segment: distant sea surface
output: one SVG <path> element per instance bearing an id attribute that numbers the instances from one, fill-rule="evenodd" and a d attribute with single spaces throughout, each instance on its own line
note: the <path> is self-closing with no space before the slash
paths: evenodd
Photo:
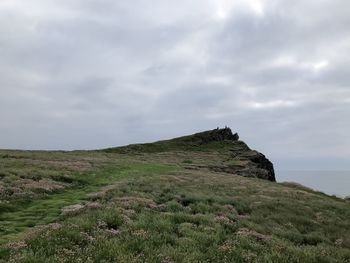
<path id="1" fill-rule="evenodd" d="M 278 182 L 293 182 L 298 183 L 315 190 L 323 192 L 329 195 L 335 195 L 341 197 L 350 196 L 350 171 L 290 171 L 276 170 L 276 178 Z"/>

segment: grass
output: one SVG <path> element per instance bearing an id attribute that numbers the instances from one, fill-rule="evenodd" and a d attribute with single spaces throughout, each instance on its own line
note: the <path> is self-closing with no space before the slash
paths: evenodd
<path id="1" fill-rule="evenodd" d="M 97 199 L 103 206 L 98 209 L 87 209 L 76 215 L 62 218 L 58 229 L 48 230 L 44 236 L 40 232 L 31 234 L 26 241 L 26 247 L 16 250 L 16 261 L 21 262 L 206 262 L 346 262 L 350 260 L 350 243 L 349 204 L 341 200 L 334 200 L 327 197 L 300 191 L 300 198 L 293 205 L 289 202 L 294 189 L 264 181 L 223 174 L 213 174 L 209 172 L 177 170 L 146 178 L 141 177 L 124 180 L 113 190 Z M 4 249 L 1 254 L 5 257 L 10 254 L 9 249 Z"/>
<path id="2" fill-rule="evenodd" d="M 0 168 L 2 189 L 12 189 L 17 195 L 2 194 L 0 206 L 0 244 L 0 262 L 158 262 L 162 263 L 185 262 L 350 262 L 350 205 L 349 201 L 326 195 L 296 184 L 284 183 L 280 184 L 254 178 L 247 178 L 228 173 L 210 170 L 210 166 L 246 166 L 249 161 L 240 156 L 252 154 L 244 143 L 218 142 L 208 145 L 200 145 L 190 151 L 184 148 L 183 141 L 198 145 L 198 141 L 186 137 L 176 141 L 169 141 L 147 146 L 129 146 L 121 150 L 82 152 L 38 152 L 0 151 L 0 159 L 3 155 Z M 55 189 L 47 188 L 36 191 L 27 187 L 43 180 L 64 184 L 63 188 Z M 80 209 L 62 215 L 62 208 L 80 203 Z"/>
<path id="3" fill-rule="evenodd" d="M 229 137 L 227 137 L 227 132 L 231 133 L 231 130 L 221 129 L 226 135 L 219 135 L 219 139 L 217 138 L 218 134 L 218 130 L 208 131 L 197 133 L 192 135 L 175 138 L 175 139 L 159 141 L 153 143 L 137 144 L 130 145 L 122 147 L 104 149 L 102 151 L 110 153 L 123 153 L 121 154 L 130 153 L 154 153 L 174 151 L 213 151 L 226 152 L 234 147 L 234 149 L 243 152 L 250 151 L 249 147 L 242 141 L 234 141 Z"/>
<path id="4" fill-rule="evenodd" d="M 1 236 L 0 243 L 7 242 L 16 238 L 16 235 L 34 226 L 51 223 L 58 218 L 63 207 L 71 205 L 77 202 L 86 201 L 88 194 L 98 190 L 102 187 L 114 182 L 131 177 L 136 178 L 140 176 L 151 176 L 154 174 L 162 173 L 174 169 L 170 166 L 144 163 L 133 164 L 121 163 L 123 162 L 112 165 L 108 164 L 100 170 L 84 174 L 78 173 L 72 177 L 68 177 L 73 184 L 62 191 L 44 195 L 38 195 L 31 199 L 17 199 L 0 203 L 0 218 L 1 222 L 0 231 Z M 58 175 L 57 180 L 63 180 Z"/>

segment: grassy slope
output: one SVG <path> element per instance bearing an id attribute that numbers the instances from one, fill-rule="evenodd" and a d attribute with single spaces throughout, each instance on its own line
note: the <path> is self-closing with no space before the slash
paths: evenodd
<path id="1" fill-rule="evenodd" d="M 204 145 L 197 144 L 190 139 L 192 146 L 182 140 L 112 149 L 96 152 L 50 153 L 40 152 L 0 151 L 0 191 L 1 195 L 0 210 L 0 244 L 0 261 L 7 262 L 197 262 L 350 262 L 350 204 L 346 201 L 291 184 L 279 184 L 252 178 L 247 178 L 208 170 L 207 165 L 244 165 L 244 161 L 229 159 L 232 144 L 228 142 L 215 142 Z M 74 204 L 93 202 L 93 206 L 60 216 L 62 207 Z M 35 182 L 63 183 L 63 187 L 36 187 Z M 56 222 L 57 223 L 39 227 L 32 226 Z M 239 144 L 240 149 L 246 149 L 244 144 Z"/>
<path id="2" fill-rule="evenodd" d="M 1 172 L 3 176 L 1 183 L 2 188 L 0 204 L 0 218 L 1 222 L 0 229 L 0 244 L 16 238 L 17 234 L 22 232 L 36 225 L 47 224 L 55 221 L 61 213 L 62 208 L 78 202 L 82 202 L 87 200 L 87 194 L 96 191 L 112 182 L 131 177 L 135 178 L 164 172 L 174 168 L 169 166 L 145 163 L 136 163 L 123 158 L 116 159 L 107 157 L 103 154 L 91 152 L 77 153 L 19 152 L 15 151 L 9 158 L 7 152 L 1 156 L 7 156 L 2 161 Z M 63 189 L 50 189 L 50 183 L 59 183 L 63 181 L 65 182 Z M 35 183 L 44 182 L 47 184 L 38 188 Z M 89 160 L 88 170 L 82 164 L 87 160 Z M 79 163 L 78 169 L 73 168 Z M 15 195 L 8 195 L 14 191 Z"/>

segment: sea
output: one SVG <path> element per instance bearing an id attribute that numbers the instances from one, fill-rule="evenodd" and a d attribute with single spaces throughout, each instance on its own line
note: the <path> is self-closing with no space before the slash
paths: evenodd
<path id="1" fill-rule="evenodd" d="M 298 183 L 315 190 L 323 192 L 329 195 L 333 195 L 344 198 L 350 196 L 350 171 L 292 171 L 276 170 L 276 180 L 279 182 L 293 182 Z"/>

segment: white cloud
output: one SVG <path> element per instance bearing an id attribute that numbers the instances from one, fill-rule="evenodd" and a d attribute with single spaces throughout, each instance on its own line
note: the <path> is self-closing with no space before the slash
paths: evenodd
<path id="1" fill-rule="evenodd" d="M 265 6 L 263 1 L 261 0 L 234 0 L 236 1 L 228 0 L 215 0 L 216 6 L 215 13 L 214 17 L 219 20 L 226 20 L 233 16 L 240 13 L 240 12 L 245 11 L 243 12 L 249 11 L 253 12 L 255 15 L 262 16 L 264 15 L 264 11 Z"/>
<path id="2" fill-rule="evenodd" d="M 282 55 L 272 60 L 272 65 L 275 66 L 279 67 L 282 66 L 296 66 L 298 63 L 295 57 L 288 55 Z"/>
<path id="3" fill-rule="evenodd" d="M 216 5 L 215 16 L 218 19 L 226 19 L 229 17 L 235 2 L 236 1 L 224 0 L 216 0 L 215 2 L 217 6 Z"/>
<path id="4" fill-rule="evenodd" d="M 254 109 L 275 109 L 287 107 L 293 107 L 297 105 L 298 104 L 294 101 L 286 100 L 272 100 L 274 101 L 258 102 L 252 102 L 248 103 L 248 107 L 250 107 Z"/>
<path id="5" fill-rule="evenodd" d="M 256 12 L 256 14 L 260 15 L 264 15 L 264 6 L 262 1 L 260 0 L 251 0 L 249 2 L 248 0 L 249 4 L 250 5 L 254 12 Z"/>
<path id="6" fill-rule="evenodd" d="M 316 71 L 319 71 L 325 68 L 329 65 L 328 61 L 324 60 L 321 61 L 313 65 L 313 69 Z"/>

